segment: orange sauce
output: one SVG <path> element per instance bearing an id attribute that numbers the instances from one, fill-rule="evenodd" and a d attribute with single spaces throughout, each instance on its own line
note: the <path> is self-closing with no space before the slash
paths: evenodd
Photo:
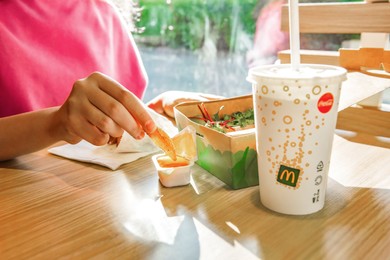
<path id="1" fill-rule="evenodd" d="M 177 156 L 177 160 L 176 161 L 172 160 L 169 156 L 162 156 L 157 158 L 157 161 L 161 167 L 166 168 L 180 167 L 189 165 L 189 161 L 183 157 Z"/>

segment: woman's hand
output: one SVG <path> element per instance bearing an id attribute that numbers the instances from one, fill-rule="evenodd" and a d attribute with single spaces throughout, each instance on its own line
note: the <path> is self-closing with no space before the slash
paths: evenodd
<path id="1" fill-rule="evenodd" d="M 143 138 L 144 134 L 153 132 L 156 127 L 154 122 L 149 114 L 146 110 L 144 104 L 133 94 L 122 86 L 117 82 L 105 75 L 95 72 L 86 78 L 76 81 L 68 98 L 58 111 L 58 117 L 60 129 L 58 129 L 62 137 L 61 139 L 73 144 L 78 142 L 83 139 L 95 145 L 102 145 L 107 144 L 111 137 L 119 137 L 126 131 L 135 138 L 139 139 Z"/>
<path id="2" fill-rule="evenodd" d="M 148 106 L 153 109 L 157 112 L 161 114 L 166 115 L 172 118 L 174 117 L 174 112 L 173 108 L 177 105 L 184 102 L 200 101 L 204 101 L 217 100 L 224 98 L 225 97 L 214 95 L 195 92 L 175 91 L 168 91 L 159 95 L 149 102 Z"/>

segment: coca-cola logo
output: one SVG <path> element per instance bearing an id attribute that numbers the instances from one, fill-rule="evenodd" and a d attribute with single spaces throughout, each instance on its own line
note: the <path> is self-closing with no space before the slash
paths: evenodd
<path id="1" fill-rule="evenodd" d="M 318 101 L 317 105 L 318 109 L 321 113 L 326 113 L 330 111 L 332 107 L 334 102 L 334 98 L 332 94 L 328 92 L 321 96 L 319 100 Z"/>

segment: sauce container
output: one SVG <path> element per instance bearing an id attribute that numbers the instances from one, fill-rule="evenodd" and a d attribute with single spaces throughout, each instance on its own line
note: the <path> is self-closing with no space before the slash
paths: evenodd
<path id="1" fill-rule="evenodd" d="M 190 183 L 191 172 L 191 168 L 195 163 L 186 159 L 182 157 L 178 156 L 176 161 L 174 161 L 168 156 L 164 154 L 158 154 L 151 157 L 154 163 L 157 170 L 160 181 L 163 186 L 168 187 L 182 186 Z"/>
<path id="2" fill-rule="evenodd" d="M 182 186 L 186 185 L 190 183 L 191 175 L 191 169 L 197 159 L 196 140 L 196 132 L 195 128 L 191 126 L 188 126 L 185 128 L 172 138 L 176 153 L 177 157 L 176 161 L 172 160 L 168 155 L 164 154 L 157 154 L 152 156 L 152 160 L 158 173 L 159 179 L 162 185 L 166 187 L 171 187 Z"/>

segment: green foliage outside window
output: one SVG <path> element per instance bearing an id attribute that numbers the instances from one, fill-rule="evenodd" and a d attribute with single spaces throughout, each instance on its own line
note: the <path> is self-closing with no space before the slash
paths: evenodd
<path id="1" fill-rule="evenodd" d="M 184 47 L 193 50 L 200 48 L 203 44 L 206 37 L 212 37 L 218 48 L 226 49 L 228 50 L 234 48 L 235 43 L 235 35 L 238 29 L 245 32 L 249 35 L 253 35 L 255 31 L 255 22 L 254 13 L 258 0 L 252 0 L 174 0 L 170 1 L 164 0 L 140 0 L 139 5 L 142 9 L 141 18 L 137 25 L 138 28 L 144 28 L 143 32 L 136 37 L 147 44 L 164 45 L 171 47 Z"/>
<path id="2" fill-rule="evenodd" d="M 195 50 L 202 47 L 206 39 L 211 39 L 218 50 L 224 50 L 231 51 L 237 49 L 238 42 L 243 38 L 238 37 L 239 34 L 245 34 L 252 39 L 256 28 L 256 20 L 260 8 L 265 6 L 268 0 L 139 0 L 138 4 L 142 9 L 141 16 L 136 26 L 142 33 L 136 34 L 137 41 L 149 45 L 162 46 L 166 46 L 174 48 L 183 47 L 191 50 Z M 356 36 L 348 35 L 322 36 L 317 40 L 318 36 L 307 35 L 307 41 L 312 42 L 317 41 L 322 42 L 320 46 L 315 45 L 314 48 L 324 49 L 337 48 L 333 46 L 327 46 L 327 42 L 339 42 L 345 39 L 356 38 Z M 354 2 L 362 0 L 300 0 L 299 3 L 318 2 Z"/>

